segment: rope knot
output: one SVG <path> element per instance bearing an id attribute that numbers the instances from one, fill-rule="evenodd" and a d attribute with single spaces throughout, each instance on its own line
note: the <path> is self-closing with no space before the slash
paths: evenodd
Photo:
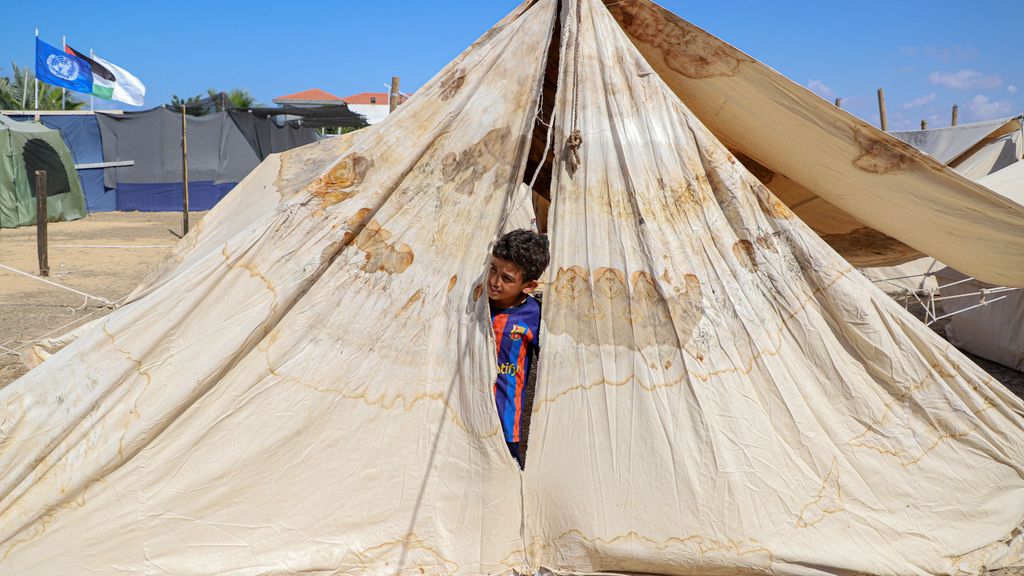
<path id="1" fill-rule="evenodd" d="M 571 174 L 574 174 L 580 165 L 581 164 L 581 160 L 579 151 L 583 141 L 581 133 L 579 129 L 573 129 L 569 137 L 567 143 L 568 161 Z"/>

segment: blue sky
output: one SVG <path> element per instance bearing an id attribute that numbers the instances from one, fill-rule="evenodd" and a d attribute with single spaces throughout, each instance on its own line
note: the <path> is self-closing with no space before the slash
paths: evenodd
<path id="1" fill-rule="evenodd" d="M 343 96 L 364 91 L 385 91 L 392 74 L 401 76 L 403 92 L 416 89 L 512 8 L 519 0 L 364 1 L 302 2 L 292 14 L 287 3 L 256 0 L 181 4 L 106 0 L 85 6 L 78 2 L 50 1 L 44 10 L 7 11 L 0 26 L 0 74 L 8 73 L 10 60 L 23 65 L 33 62 L 33 30 L 39 26 L 42 39 L 58 46 L 64 33 L 76 49 L 95 52 L 135 74 L 147 85 L 147 108 L 167 102 L 173 94 L 189 96 L 211 89 L 247 88 L 264 104 L 277 96 L 315 87 Z M 662 0 L 661 4 L 830 100 L 842 96 L 845 109 L 877 125 L 876 88 L 885 88 L 890 129 L 913 129 L 925 118 L 931 128 L 949 125 L 951 105 L 959 104 L 961 123 L 1011 115 L 1024 111 L 1024 67 L 1019 63 L 1023 50 L 1018 42 L 1024 7 L 1020 0 L 991 0 L 975 3 L 929 0 L 839 2 L 764 0 Z"/>

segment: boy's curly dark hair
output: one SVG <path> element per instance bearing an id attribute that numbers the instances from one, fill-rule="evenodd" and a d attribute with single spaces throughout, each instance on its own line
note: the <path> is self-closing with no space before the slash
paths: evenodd
<path id="1" fill-rule="evenodd" d="M 549 243 L 546 237 L 527 229 L 518 229 L 509 232 L 502 236 L 495 245 L 492 251 L 493 256 L 513 262 L 523 270 L 523 282 L 536 281 L 548 266 L 550 260 L 549 251 Z"/>

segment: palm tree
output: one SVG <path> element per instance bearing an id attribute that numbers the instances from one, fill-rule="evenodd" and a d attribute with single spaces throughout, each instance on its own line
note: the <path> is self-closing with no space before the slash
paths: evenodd
<path id="1" fill-rule="evenodd" d="M 25 110 L 35 108 L 34 72 L 29 67 L 19 67 L 16 63 L 12 62 L 13 77 L 0 78 L 0 106 L 4 109 L 18 109 Z M 60 110 L 62 97 L 60 88 L 44 83 L 40 83 L 38 95 L 38 110 Z M 74 99 L 71 93 L 67 93 L 63 109 L 72 110 L 78 109 L 85 105 L 84 101 Z"/>
<path id="2" fill-rule="evenodd" d="M 248 90 L 238 88 L 232 89 L 226 92 L 221 92 L 211 88 L 207 90 L 208 98 L 214 103 L 216 112 L 223 111 L 224 107 L 233 108 L 248 108 L 253 107 L 256 101 Z"/>

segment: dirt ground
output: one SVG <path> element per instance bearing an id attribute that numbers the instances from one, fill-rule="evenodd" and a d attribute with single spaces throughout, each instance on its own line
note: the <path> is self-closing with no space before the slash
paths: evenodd
<path id="1" fill-rule="evenodd" d="M 90 295 L 116 301 L 127 295 L 169 252 L 181 234 L 182 222 L 181 213 L 110 212 L 93 214 L 79 221 L 52 223 L 48 226 L 50 280 Z M 0 347 L 0 386 L 8 384 L 26 372 L 17 355 L 11 353 L 43 335 L 57 336 L 85 322 L 103 316 L 111 311 L 100 302 L 56 287 L 50 286 L 0 268 Z M 15 229 L 0 229 L 0 264 L 35 275 L 38 271 L 35 226 Z M 190 213 L 190 224 L 194 226 L 206 212 Z"/>

